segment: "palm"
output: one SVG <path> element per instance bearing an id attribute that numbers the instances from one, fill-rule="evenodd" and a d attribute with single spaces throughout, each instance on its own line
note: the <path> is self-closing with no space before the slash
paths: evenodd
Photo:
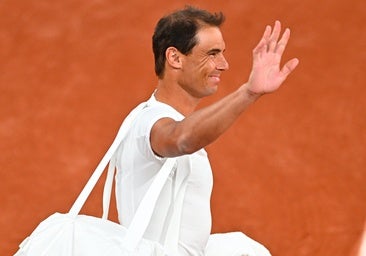
<path id="1" fill-rule="evenodd" d="M 291 33 L 287 28 L 278 42 L 281 28 L 280 22 L 276 21 L 273 31 L 271 33 L 271 27 L 267 26 L 263 36 L 261 40 L 253 51 L 253 65 L 248 84 L 248 89 L 252 92 L 258 94 L 270 93 L 278 89 L 290 73 L 294 70 L 298 63 L 296 58 L 289 61 L 280 69 L 280 66 L 281 59 Z"/>

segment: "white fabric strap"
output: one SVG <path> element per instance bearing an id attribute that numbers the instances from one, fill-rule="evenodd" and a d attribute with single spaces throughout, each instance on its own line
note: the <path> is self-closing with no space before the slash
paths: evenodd
<path id="1" fill-rule="evenodd" d="M 142 238 L 150 221 L 158 199 L 164 185 L 170 174 L 177 168 L 176 164 L 177 162 L 175 158 L 167 158 L 165 162 L 152 182 L 141 202 L 128 229 L 124 243 L 125 248 L 132 251 L 137 247 L 139 242 Z M 179 236 L 179 227 L 181 216 L 181 211 L 183 203 L 184 194 L 187 183 L 188 175 L 186 175 L 178 192 L 174 204 L 174 212 L 171 219 L 165 245 L 167 245 L 166 249 L 169 253 L 169 255 L 176 255 Z M 108 171 L 103 196 L 103 219 L 107 219 L 108 215 L 111 191 L 115 169 L 116 158 L 113 156 L 109 164 Z"/>
<path id="2" fill-rule="evenodd" d="M 132 122 L 140 111 L 146 106 L 145 102 L 137 106 L 125 119 L 122 125 L 119 130 L 115 139 L 110 147 L 98 165 L 93 173 L 76 200 L 68 213 L 73 216 L 77 216 L 85 203 L 91 192 L 95 186 L 111 158 L 126 135 L 129 129 Z"/>
<path id="3" fill-rule="evenodd" d="M 148 102 L 144 102 L 137 106 L 125 119 L 119 130 L 115 139 L 98 165 L 71 208 L 69 214 L 76 217 L 85 203 L 87 199 L 109 163 L 108 171 L 103 194 L 103 219 L 107 219 L 109 210 L 111 193 L 116 163 L 116 159 L 113 157 L 119 146 L 125 137 L 132 123 L 144 107 L 147 106 Z M 124 245 L 126 249 L 128 249 L 132 251 L 136 249 L 146 230 L 153 214 L 156 203 L 167 179 L 174 168 L 176 162 L 176 158 L 167 158 L 147 191 L 140 204 L 128 229 Z M 183 198 L 183 194 L 177 197 L 177 205 L 175 209 L 170 227 L 170 233 L 168 230 L 168 236 L 173 235 L 174 237 L 170 237 L 171 242 L 168 246 L 168 251 L 172 251 L 177 252 L 177 244 L 180 219 L 180 214 Z M 184 193 L 186 183 L 186 179 L 184 180 L 182 189 Z"/>
<path id="4" fill-rule="evenodd" d="M 176 162 L 176 158 L 167 158 L 161 169 L 159 171 L 140 203 L 134 216 L 128 228 L 128 231 L 123 245 L 132 252 L 136 248 L 139 242 L 142 238 L 149 223 L 153 214 L 153 212 L 161 191 L 170 173 L 174 170 Z"/>
<path id="5" fill-rule="evenodd" d="M 102 219 L 108 219 L 109 210 L 110 204 L 111 193 L 112 189 L 114 176 L 115 172 L 116 164 L 116 159 L 114 156 L 116 155 L 113 155 L 110 161 L 108 166 L 108 170 L 106 179 L 104 187 L 103 196 L 103 212 Z"/>
<path id="6" fill-rule="evenodd" d="M 190 171 L 186 173 L 184 173 L 183 177 L 184 177 L 181 185 L 179 189 L 177 190 L 175 198 L 173 211 L 172 218 L 169 225 L 167 230 L 164 244 L 167 246 L 165 248 L 168 253 L 168 255 L 179 255 L 178 250 L 179 235 L 181 218 L 183 204 L 185 193 L 187 187 L 187 183 Z"/>

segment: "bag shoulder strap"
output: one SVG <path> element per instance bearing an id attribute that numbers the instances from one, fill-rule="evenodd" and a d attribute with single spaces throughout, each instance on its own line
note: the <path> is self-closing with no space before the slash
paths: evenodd
<path id="1" fill-rule="evenodd" d="M 132 251 L 137 247 L 145 232 L 149 224 L 155 208 L 156 203 L 159 197 L 161 191 L 169 175 L 174 168 L 176 168 L 176 158 L 167 158 L 165 162 L 160 170 L 154 179 L 140 203 L 132 220 L 129 226 L 127 231 L 126 238 L 123 243 L 124 247 Z"/>
<path id="2" fill-rule="evenodd" d="M 74 203 L 71 208 L 69 212 L 70 215 L 75 216 L 79 214 L 81 209 L 104 171 L 105 168 L 120 144 L 123 140 L 127 133 L 130 127 L 132 122 L 136 117 L 139 112 L 146 106 L 146 101 L 140 104 L 126 117 L 117 134 L 116 137 L 104 156 L 96 168 L 88 181 Z"/>
<path id="3" fill-rule="evenodd" d="M 147 106 L 147 101 L 139 105 L 126 117 L 117 134 L 112 144 L 96 168 L 86 184 L 69 211 L 69 214 L 76 217 L 79 213 L 93 189 L 103 173 L 108 163 L 110 164 L 103 195 L 103 218 L 107 218 L 109 206 L 111 190 L 113 180 L 115 165 L 115 160 L 113 157 L 119 146 L 125 137 L 132 123 L 143 108 Z M 142 238 L 151 219 L 157 201 L 161 191 L 169 175 L 177 163 L 175 158 L 167 158 L 165 162 L 157 174 L 141 202 L 127 231 L 126 238 L 124 244 L 125 248 L 129 249 L 132 251 L 135 249 Z"/>

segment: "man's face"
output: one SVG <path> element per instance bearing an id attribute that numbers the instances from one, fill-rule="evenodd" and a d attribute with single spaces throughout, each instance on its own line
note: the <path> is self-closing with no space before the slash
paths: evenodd
<path id="1" fill-rule="evenodd" d="M 216 92 L 220 81 L 221 72 L 227 70 L 229 66 L 223 54 L 225 50 L 225 44 L 219 27 L 207 26 L 200 29 L 197 34 L 197 43 L 190 54 L 182 57 L 182 75 L 179 80 L 180 85 L 191 95 L 197 98 L 201 98 L 212 94 Z"/>

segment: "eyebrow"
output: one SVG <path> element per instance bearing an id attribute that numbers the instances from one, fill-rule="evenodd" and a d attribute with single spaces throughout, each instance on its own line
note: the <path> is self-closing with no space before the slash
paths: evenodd
<path id="1" fill-rule="evenodd" d="M 226 51 L 224 50 L 226 49 L 222 50 L 217 48 L 212 48 L 214 49 L 211 49 L 206 53 L 211 54 L 218 53 Z"/>

